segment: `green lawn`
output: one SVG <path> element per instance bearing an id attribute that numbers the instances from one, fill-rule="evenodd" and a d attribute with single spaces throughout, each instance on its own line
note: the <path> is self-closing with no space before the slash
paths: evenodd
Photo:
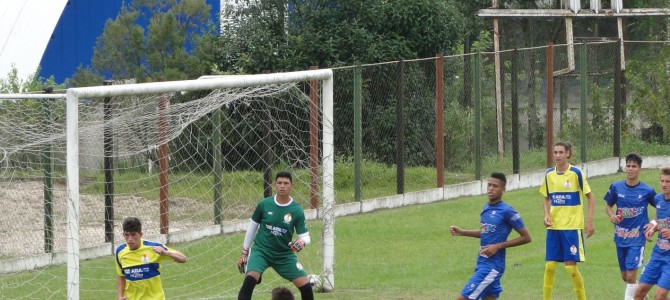
<path id="1" fill-rule="evenodd" d="M 488 199 L 484 196 L 475 196 L 429 204 L 336 218 L 335 292 L 315 295 L 317 299 L 455 299 L 474 269 L 478 244 L 478 239 L 450 236 L 448 229 L 451 224 L 470 229 L 478 228 L 480 209 Z M 234 264 L 243 236 L 237 233 L 233 236 L 208 238 L 198 241 L 173 246 L 188 255 L 191 260 L 186 264 L 169 263 L 165 266 L 163 282 L 169 299 L 234 299 L 243 277 L 236 273 Z M 530 244 L 510 249 L 507 253 L 507 269 L 503 278 L 503 293 L 500 299 L 541 299 L 545 233 L 542 221 L 542 202 L 537 188 L 507 192 L 503 198 L 521 213 L 533 239 Z M 596 234 L 586 241 L 587 261 L 578 265 L 585 281 L 588 299 L 621 299 L 625 287 L 618 270 L 612 236 L 613 229 L 606 217 L 602 197 L 612 181 L 623 178 L 623 174 L 589 179 L 597 202 L 595 220 Z M 66 266 L 56 266 L 45 269 L 0 277 L 0 298 L 62 299 L 66 297 Z M 116 292 L 112 257 L 107 257 L 88 261 L 82 261 L 81 299 L 113 299 Z M 553 299 L 574 299 L 571 283 L 563 269 L 558 268 Z M 276 278 L 275 272 L 269 270 L 253 299 L 270 299 L 269 291 L 273 286 L 289 284 Z M 642 171 L 642 179 L 658 189 L 658 170 Z M 312 239 L 320 240 L 319 222 L 313 221 L 311 225 Z M 315 258 L 315 247 L 308 247 L 307 253 L 301 253 L 301 258 Z M 648 256 L 653 244 L 649 243 L 646 251 Z M 320 268 L 316 264 L 307 268 Z"/>

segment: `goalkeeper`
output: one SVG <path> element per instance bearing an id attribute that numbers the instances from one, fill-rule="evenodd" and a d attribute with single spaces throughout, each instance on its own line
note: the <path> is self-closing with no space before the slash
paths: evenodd
<path id="1" fill-rule="evenodd" d="M 309 244 L 310 238 L 306 223 L 304 211 L 298 203 L 294 201 L 290 194 L 292 187 L 292 175 L 288 172 L 283 171 L 276 174 L 275 183 L 276 195 L 260 200 L 251 217 L 245 238 L 241 255 L 238 261 L 238 268 L 241 273 L 246 273 L 243 284 L 238 295 L 238 299 L 251 299 L 255 285 L 260 283 L 262 274 L 268 267 L 272 267 L 280 276 L 290 281 L 300 290 L 302 300 L 313 300 L 313 291 L 306 273 L 298 259 L 295 253 L 301 251 L 305 245 Z M 294 230 L 297 234 L 297 239 L 292 241 Z M 253 248 L 249 248 L 253 239 Z"/>

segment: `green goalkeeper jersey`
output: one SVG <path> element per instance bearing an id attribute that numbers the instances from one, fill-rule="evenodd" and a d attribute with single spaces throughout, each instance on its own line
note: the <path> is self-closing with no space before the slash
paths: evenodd
<path id="1" fill-rule="evenodd" d="M 284 205 L 277 204 L 274 196 L 260 200 L 251 218 L 253 221 L 259 224 L 259 228 L 254 239 L 254 246 L 271 253 L 281 254 L 288 252 L 292 252 L 288 244 L 292 241 L 294 231 L 298 234 L 303 234 L 308 232 L 304 211 L 301 206 L 292 199 L 288 204 Z"/>

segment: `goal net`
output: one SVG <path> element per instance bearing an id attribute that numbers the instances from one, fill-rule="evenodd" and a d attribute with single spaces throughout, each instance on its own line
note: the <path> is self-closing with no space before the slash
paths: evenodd
<path id="1" fill-rule="evenodd" d="M 165 295 L 171 299 L 210 299 L 235 298 L 243 280 L 236 265 L 250 216 L 260 199 L 274 194 L 272 183 L 276 172 L 286 170 L 293 174 L 293 198 L 305 209 L 312 243 L 297 255 L 307 273 L 319 275 L 325 291 L 334 289 L 334 265 L 333 84 L 331 69 L 309 71 L 257 75 L 211 76 L 195 80 L 138 84 L 128 84 L 69 89 L 66 94 L 0 94 L 0 202 L 0 280 L 0 294 L 10 299 L 109 299 L 116 296 L 116 277 L 112 255 L 115 248 L 124 242 L 120 223 L 125 217 L 134 216 L 142 220 L 144 239 L 165 243 L 189 256 L 187 264 L 167 262 L 160 267 Z M 269 297 L 271 289 L 277 286 L 296 288 L 269 268 L 254 293 Z"/>

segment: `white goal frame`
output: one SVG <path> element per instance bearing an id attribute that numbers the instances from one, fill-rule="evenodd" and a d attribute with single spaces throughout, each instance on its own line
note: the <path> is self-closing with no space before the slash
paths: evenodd
<path id="1" fill-rule="evenodd" d="M 78 300 L 80 297 L 80 231 L 79 148 L 79 100 L 86 98 L 168 93 L 256 86 L 318 80 L 322 81 L 322 168 L 322 206 L 319 210 L 324 223 L 322 235 L 323 267 L 323 289 L 331 292 L 334 288 L 334 159 L 333 78 L 333 72 L 329 69 L 314 70 L 268 74 L 246 75 L 206 76 L 196 80 L 86 87 L 68 89 L 65 95 L 51 94 L 0 94 L 0 99 L 66 99 L 66 145 L 67 207 L 67 299 Z"/>

